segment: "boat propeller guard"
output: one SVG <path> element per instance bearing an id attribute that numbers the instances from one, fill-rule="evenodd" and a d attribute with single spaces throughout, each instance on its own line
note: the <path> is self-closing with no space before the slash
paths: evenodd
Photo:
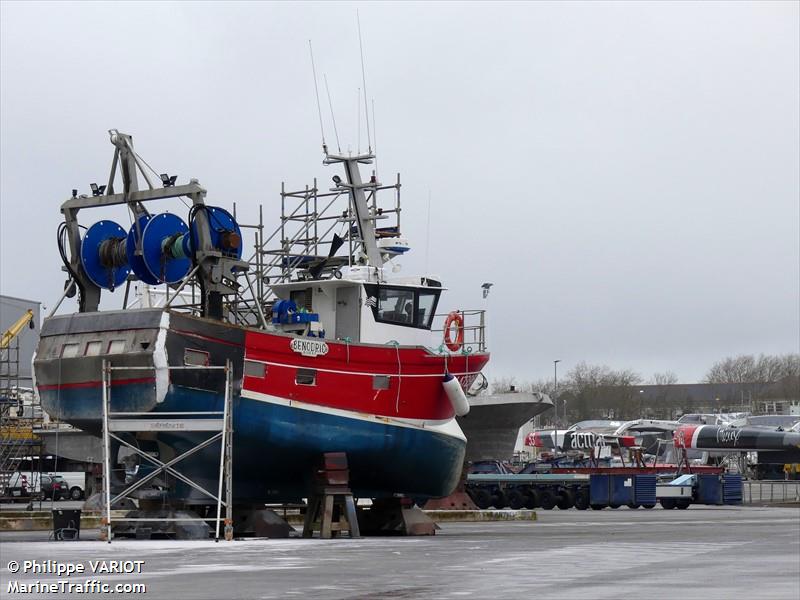
<path id="1" fill-rule="evenodd" d="M 457 351 L 462 347 L 464 340 L 464 320 L 461 314 L 457 311 L 452 311 L 448 314 L 444 324 L 444 344 L 452 351 Z M 453 327 L 455 324 L 455 333 L 453 333 Z"/>

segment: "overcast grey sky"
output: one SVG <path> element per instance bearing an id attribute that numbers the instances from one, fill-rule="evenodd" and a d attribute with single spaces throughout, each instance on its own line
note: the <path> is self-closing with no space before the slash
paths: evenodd
<path id="1" fill-rule="evenodd" d="M 713 361 L 730 354 L 796 352 L 800 343 L 800 13 L 797 2 L 511 3 L 359 3 L 366 57 L 367 89 L 376 104 L 378 148 L 382 179 L 402 172 L 405 233 L 416 249 L 402 261 L 406 275 L 428 269 L 441 275 L 450 290 L 439 308 L 480 307 L 480 283 L 491 280 L 492 376 L 551 377 L 554 358 L 565 371 L 581 360 L 635 369 L 648 378 L 654 371 L 673 370 L 686 382 L 698 380 Z M 134 135 L 137 151 L 158 170 L 200 179 L 215 204 L 237 203 L 242 214 L 255 217 L 259 201 L 277 226 L 280 182 L 299 188 L 316 176 L 326 181 L 335 173 L 322 165 L 307 39 L 314 41 L 318 73 L 328 75 L 340 136 L 355 149 L 357 88 L 361 85 L 355 3 L 1 3 L 0 280 L 2 293 L 54 303 L 64 283 L 54 239 L 61 205 L 72 188 L 106 180 L 113 150 L 105 132 L 111 127 Z M 426 257 L 427 192 L 431 193 L 430 257 Z"/>

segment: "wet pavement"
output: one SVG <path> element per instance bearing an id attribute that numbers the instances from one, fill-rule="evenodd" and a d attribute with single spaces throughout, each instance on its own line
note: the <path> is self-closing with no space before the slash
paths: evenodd
<path id="1" fill-rule="evenodd" d="M 197 600 L 227 598 L 445 598 L 552 598 L 556 599 L 679 598 L 683 600 L 800 599 L 800 508 L 724 507 L 692 507 L 688 510 L 654 510 L 540 511 L 537 522 L 444 523 L 436 537 L 321 540 L 253 540 L 229 542 L 141 541 L 117 540 L 110 545 L 96 540 L 97 531 L 85 531 L 81 542 L 47 542 L 48 532 L 0 532 L 0 598 L 43 598 L 86 597 L 86 594 L 30 594 L 13 585 L 65 581 L 79 584 L 91 579 L 108 584 L 145 584 L 148 592 L 141 597 Z M 67 564 L 85 565 L 85 574 L 9 573 L 8 561 L 16 561 L 23 567 L 26 560 L 43 565 Z M 140 573 L 91 573 L 89 560 L 109 565 L 112 560 L 144 561 Z"/>

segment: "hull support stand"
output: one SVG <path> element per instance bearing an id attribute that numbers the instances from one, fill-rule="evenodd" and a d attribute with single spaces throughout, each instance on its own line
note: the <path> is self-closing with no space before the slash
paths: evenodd
<path id="1" fill-rule="evenodd" d="M 429 516 L 414 504 L 411 498 L 382 498 L 373 500 L 372 506 L 359 508 L 359 520 L 364 536 L 422 536 L 435 535 L 436 530 L 440 528 Z"/>
<path id="2" fill-rule="evenodd" d="M 319 531 L 321 539 L 336 537 L 345 530 L 351 538 L 359 538 L 360 534 L 354 499 L 349 486 L 349 474 L 346 453 L 324 453 L 321 468 L 315 471 L 313 489 L 310 495 L 304 523 L 303 538 L 311 538 L 315 531 Z"/>

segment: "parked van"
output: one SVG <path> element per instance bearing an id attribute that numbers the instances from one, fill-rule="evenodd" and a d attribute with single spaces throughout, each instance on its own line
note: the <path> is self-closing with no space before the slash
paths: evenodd
<path id="1" fill-rule="evenodd" d="M 23 497 L 37 495 L 41 492 L 44 498 L 80 500 L 84 498 L 86 486 L 86 472 L 63 472 L 41 473 L 41 480 L 39 472 L 17 472 L 12 475 L 7 485 L 4 496 Z"/>
<path id="2" fill-rule="evenodd" d="M 61 476 L 68 485 L 68 498 L 72 500 L 80 500 L 85 497 L 86 483 L 86 472 L 56 472 L 51 475 Z"/>

